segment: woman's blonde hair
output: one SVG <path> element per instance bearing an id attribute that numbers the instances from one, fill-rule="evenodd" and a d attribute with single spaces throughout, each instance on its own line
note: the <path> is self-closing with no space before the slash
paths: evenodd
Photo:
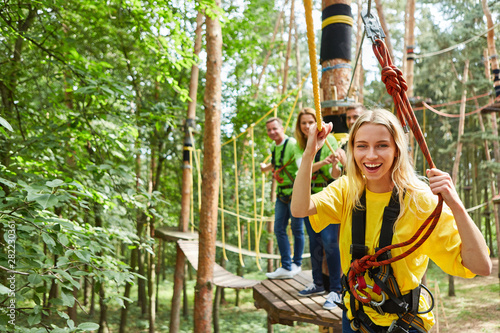
<path id="1" fill-rule="evenodd" d="M 354 141 L 357 133 L 361 126 L 365 124 L 375 124 L 385 126 L 388 130 L 394 140 L 396 147 L 396 152 L 394 161 L 391 170 L 391 179 L 399 195 L 399 202 L 403 204 L 404 195 L 409 196 L 410 201 L 413 201 L 418 210 L 418 203 L 416 200 L 417 193 L 424 191 L 428 191 L 429 187 L 426 184 L 416 173 L 410 161 L 408 150 L 408 144 L 407 137 L 397 117 L 387 110 L 381 109 L 376 109 L 371 111 L 367 111 L 362 114 L 353 125 L 351 129 L 346 155 L 347 157 L 347 172 L 349 184 L 349 198 L 351 198 L 357 207 L 361 207 L 360 198 L 365 188 L 365 179 L 362 172 L 357 165 L 354 159 Z M 404 213 L 404 209 L 406 205 L 400 204 L 401 208 L 400 217 Z"/>
<path id="2" fill-rule="evenodd" d="M 301 117 L 308 114 L 313 116 L 316 122 L 316 114 L 314 109 L 313 108 L 305 107 L 298 113 L 298 117 L 296 123 L 294 134 L 294 136 L 301 150 L 305 150 L 307 143 L 307 137 L 306 135 L 302 133 L 300 126 Z"/>

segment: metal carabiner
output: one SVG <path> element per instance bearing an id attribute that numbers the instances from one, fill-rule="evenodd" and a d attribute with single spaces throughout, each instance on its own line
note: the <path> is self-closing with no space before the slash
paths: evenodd
<path id="1" fill-rule="evenodd" d="M 371 300 L 370 303 L 371 305 L 376 306 L 380 306 L 384 304 L 386 300 L 386 296 L 384 292 L 381 293 L 382 297 L 382 300 L 379 302 L 378 302 Z M 373 286 L 367 284 L 367 286 L 368 288 L 373 290 Z M 368 299 L 367 297 L 357 294 L 363 299 Z M 354 289 L 358 290 L 358 285 L 357 283 L 354 287 Z"/>

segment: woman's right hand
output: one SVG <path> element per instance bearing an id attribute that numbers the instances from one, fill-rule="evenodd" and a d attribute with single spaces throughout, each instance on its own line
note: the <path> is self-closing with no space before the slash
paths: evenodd
<path id="1" fill-rule="evenodd" d="M 307 144 L 304 154 L 307 152 L 314 156 L 319 149 L 323 146 L 327 137 L 330 133 L 333 127 L 333 125 L 331 122 L 327 124 L 322 121 L 322 129 L 319 133 L 317 129 L 317 124 L 313 124 L 309 129 Z"/>

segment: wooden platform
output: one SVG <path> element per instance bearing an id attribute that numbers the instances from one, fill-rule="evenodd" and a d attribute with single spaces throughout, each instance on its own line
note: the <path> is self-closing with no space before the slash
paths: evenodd
<path id="1" fill-rule="evenodd" d="M 298 291 L 302 290 L 312 282 L 311 271 L 306 271 L 296 275 L 293 279 L 275 280 L 265 280 L 253 287 L 253 294 L 256 308 L 267 310 L 269 324 L 280 324 L 293 326 L 295 322 L 305 322 L 314 324 L 320 326 L 331 327 L 333 332 L 342 332 L 341 324 L 342 310 L 337 307 L 333 310 L 325 310 L 322 307 L 326 299 L 326 295 L 307 297 L 298 296 Z"/>

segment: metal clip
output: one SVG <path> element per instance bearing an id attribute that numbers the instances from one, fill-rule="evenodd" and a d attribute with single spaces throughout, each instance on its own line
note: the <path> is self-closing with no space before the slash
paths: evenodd
<path id="1" fill-rule="evenodd" d="M 367 10 L 363 10 L 362 13 L 362 19 L 365 26 L 365 29 L 367 37 L 371 39 L 373 44 L 376 44 L 376 39 L 382 39 L 386 37 L 384 32 L 379 21 L 378 17 L 371 12 L 369 13 L 368 14 Z"/>

